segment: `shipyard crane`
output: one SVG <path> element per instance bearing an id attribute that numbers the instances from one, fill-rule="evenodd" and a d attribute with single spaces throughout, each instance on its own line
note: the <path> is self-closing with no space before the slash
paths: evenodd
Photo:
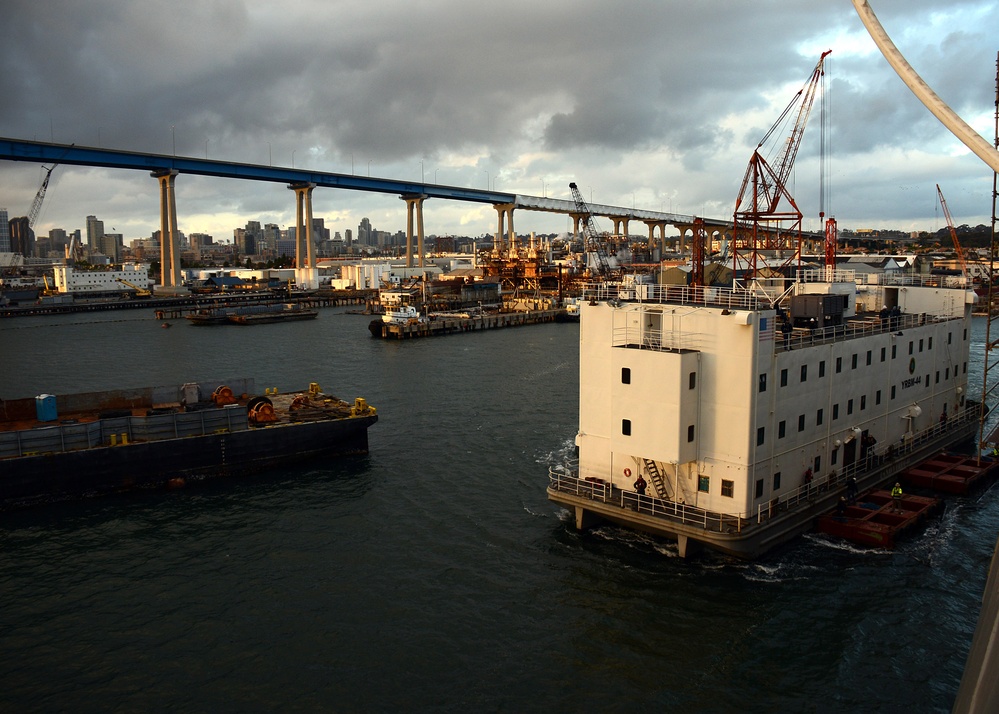
<path id="1" fill-rule="evenodd" d="M 577 212 L 582 219 L 582 228 L 584 236 L 584 251 L 595 253 L 597 261 L 597 269 L 602 276 L 610 272 L 610 267 L 602 248 L 595 226 L 592 214 L 575 183 L 571 182 L 569 186 L 573 196 Z"/>
<path id="2" fill-rule="evenodd" d="M 746 170 L 734 210 L 734 269 L 738 268 L 738 252 L 749 253 L 749 268 L 755 275 L 758 251 L 792 249 L 794 258 L 800 262 L 802 214 L 788 188 L 788 183 L 816 95 L 820 93 L 824 71 L 824 62 L 831 50 L 822 53 L 808 81 L 797 93 L 756 147 Z M 783 141 L 778 141 L 777 130 L 786 125 L 796 107 L 797 111 L 791 130 Z M 772 164 L 763 155 L 765 144 L 770 152 L 779 152 Z"/>
<path id="3" fill-rule="evenodd" d="M 967 261 L 963 250 L 960 244 L 953 220 L 950 213 L 945 198 L 938 183 L 936 187 L 939 201 L 945 217 L 954 246 L 963 277 L 967 280 L 968 274 Z"/>
<path id="4" fill-rule="evenodd" d="M 28 224 L 29 228 L 33 228 L 36 219 L 40 212 L 41 208 L 47 189 L 52 172 L 58 164 L 54 164 L 50 167 L 42 166 L 43 169 L 46 169 L 46 174 L 38 191 L 35 196 L 31 207 L 28 213 Z"/>

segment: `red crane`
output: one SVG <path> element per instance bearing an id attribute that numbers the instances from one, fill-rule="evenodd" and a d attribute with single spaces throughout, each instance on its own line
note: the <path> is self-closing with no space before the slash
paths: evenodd
<path id="1" fill-rule="evenodd" d="M 963 277 L 968 278 L 967 262 L 962 248 L 959 242 L 954 223 L 939 185 L 938 183 L 936 187 L 940 204 L 944 213 L 952 239 Z"/>
<path id="2" fill-rule="evenodd" d="M 757 146 L 748 165 L 734 210 L 733 266 L 737 271 L 739 250 L 748 255 L 748 270 L 752 277 L 756 277 L 758 253 L 762 251 L 792 250 L 793 254 L 784 264 L 795 260 L 800 264 L 802 214 L 788 188 L 788 182 L 814 100 L 820 89 L 824 75 L 824 62 L 831 50 L 822 53 L 807 83 L 798 92 Z M 782 143 L 776 144 L 777 130 L 786 124 L 796 107 L 797 113 L 791 130 Z M 763 151 L 768 142 L 771 152 L 781 149 L 772 165 L 764 158 Z"/>

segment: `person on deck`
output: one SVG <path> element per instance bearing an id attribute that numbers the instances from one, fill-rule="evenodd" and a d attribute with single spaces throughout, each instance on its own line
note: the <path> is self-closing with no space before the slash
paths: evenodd
<path id="1" fill-rule="evenodd" d="M 893 501 L 893 512 L 899 513 L 903 512 L 902 505 L 903 490 L 899 482 L 897 482 L 892 489 L 891 494 Z"/>
<path id="2" fill-rule="evenodd" d="M 640 474 L 637 479 L 634 483 L 634 488 L 636 492 L 640 495 L 645 495 L 645 491 L 647 487 L 647 483 Z"/>

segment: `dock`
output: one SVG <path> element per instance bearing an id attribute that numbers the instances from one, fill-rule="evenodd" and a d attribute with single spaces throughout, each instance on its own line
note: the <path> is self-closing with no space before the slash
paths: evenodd
<path id="1" fill-rule="evenodd" d="M 407 323 L 387 323 L 381 320 L 374 320 L 368 325 L 373 337 L 385 339 L 409 339 L 502 328 L 545 323 L 558 321 L 565 313 L 564 309 L 539 310 L 493 313 L 465 316 L 437 316 L 425 321 L 414 320 Z"/>
<path id="2" fill-rule="evenodd" d="M 889 549 L 894 547 L 898 538 L 916 527 L 932 514 L 939 512 L 943 507 L 941 499 L 931 497 L 906 494 L 901 498 L 901 511 L 896 510 L 891 494 L 888 490 L 879 489 L 860 495 L 855 502 L 817 519 L 816 530 L 858 544 Z"/>

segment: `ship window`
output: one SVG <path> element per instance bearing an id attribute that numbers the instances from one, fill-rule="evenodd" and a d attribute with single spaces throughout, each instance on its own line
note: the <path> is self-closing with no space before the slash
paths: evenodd
<path id="1" fill-rule="evenodd" d="M 807 365 L 803 364 L 800 369 L 800 382 L 807 382 Z"/>
<path id="2" fill-rule="evenodd" d="M 966 327 L 963 331 L 963 340 L 966 341 L 967 341 L 968 338 L 967 329 Z"/>
<path id="3" fill-rule="evenodd" d="M 946 370 L 945 379 L 949 379 L 949 366 Z M 937 382 L 939 382 L 939 373 L 937 373 Z"/>
<path id="4" fill-rule="evenodd" d="M 855 352 L 852 356 L 851 361 L 851 369 L 856 369 L 858 365 L 858 356 Z"/>
<path id="5" fill-rule="evenodd" d="M 778 423 L 778 438 L 784 438 L 786 434 L 786 421 L 783 420 Z"/>
<path id="6" fill-rule="evenodd" d="M 952 333 L 949 332 L 948 335 L 948 344 L 952 344 Z"/>
<path id="7" fill-rule="evenodd" d="M 892 352 L 891 356 L 893 360 L 896 359 L 897 353 L 897 345 L 892 344 Z"/>
<path id="8" fill-rule="evenodd" d="M 836 373 L 840 373 L 842 369 L 842 358 L 837 356 L 836 361 L 836 370 L 835 368 Z"/>
<path id="9" fill-rule="evenodd" d="M 695 425 L 689 425 L 687 429 L 687 442 L 693 442 L 695 437 Z"/>
<path id="10" fill-rule="evenodd" d="M 725 480 L 723 479 L 721 483 L 721 495 L 728 497 L 733 497 L 734 493 L 734 481 L 730 480 Z"/>
<path id="11" fill-rule="evenodd" d="M 821 456 L 816 456 L 814 459 L 814 464 L 813 471 L 817 474 L 821 469 Z"/>
<path id="12" fill-rule="evenodd" d="M 709 488 L 710 478 L 707 476 L 698 476 L 698 491 L 700 492 L 709 493 Z"/>
<path id="13" fill-rule="evenodd" d="M 631 372 L 630 368 L 623 367 L 621 371 L 621 379 L 623 384 L 631 384 Z"/>
<path id="14" fill-rule="evenodd" d="M 825 376 L 825 361 L 823 360 L 819 362 L 819 371 L 818 375 L 820 379 L 821 378 Z"/>
<path id="15" fill-rule="evenodd" d="M 909 341 L 909 345 L 908 352 L 911 356 L 914 352 L 914 343 L 913 341 Z"/>
<path id="16" fill-rule="evenodd" d="M 893 400 L 896 398 L 896 387 L 893 385 L 891 388 L 890 395 L 890 399 Z"/>
<path id="17" fill-rule="evenodd" d="M 880 353 L 880 361 L 885 363 L 886 359 L 886 348 L 882 347 Z"/>
<path id="18" fill-rule="evenodd" d="M 928 350 L 932 350 L 933 344 L 933 338 L 931 335 L 928 339 L 927 348 Z"/>
<path id="19" fill-rule="evenodd" d="M 816 425 L 821 426 L 823 422 L 823 409 L 818 409 L 816 415 Z"/>
<path id="20" fill-rule="evenodd" d="M 767 374 L 762 372 L 759 376 L 759 392 L 765 392 L 767 388 Z"/>
<path id="21" fill-rule="evenodd" d="M 696 389 L 696 372 L 690 372 L 688 382 L 688 389 Z"/>
<path id="22" fill-rule="evenodd" d="M 773 477 L 773 490 L 779 490 L 781 485 L 781 472 L 776 472 Z"/>
<path id="23" fill-rule="evenodd" d="M 854 401 L 853 399 L 849 399 L 847 403 L 847 415 L 851 415 L 853 412 L 853 405 Z"/>
<path id="24" fill-rule="evenodd" d="M 832 412 L 832 419 L 836 421 L 839 417 L 839 404 L 837 403 L 833 405 Z"/>
<path id="25" fill-rule="evenodd" d="M 872 351 L 868 350 L 866 354 L 866 365 L 869 366 L 872 364 Z"/>
<path id="26" fill-rule="evenodd" d="M 838 448 L 834 448 L 831 453 L 830 462 L 832 466 L 836 466 L 838 459 Z"/>
<path id="27" fill-rule="evenodd" d="M 763 497 L 764 487 L 764 480 L 759 478 L 756 482 L 755 491 L 755 496 L 757 499 Z"/>
<path id="28" fill-rule="evenodd" d="M 787 386 L 788 376 L 788 371 L 786 368 L 781 370 L 780 379 L 780 386 L 783 387 Z"/>
<path id="29" fill-rule="evenodd" d="M 631 436 L 631 420 L 627 419 L 622 419 L 622 434 L 626 436 Z"/>
<path id="30" fill-rule="evenodd" d="M 765 427 L 760 426 L 757 430 L 757 445 L 759 446 L 764 444 L 765 440 Z"/>
<path id="31" fill-rule="evenodd" d="M 925 382 L 926 388 L 930 388 L 930 375 L 927 373 L 925 377 Z"/>
<path id="32" fill-rule="evenodd" d="M 921 338 L 919 341 L 919 345 L 918 350 L 920 353 L 923 352 L 924 340 Z"/>
<path id="33" fill-rule="evenodd" d="M 799 415 L 798 422 L 798 431 L 800 432 L 804 431 L 805 427 L 805 415 Z"/>
<path id="34" fill-rule="evenodd" d="M 940 380 L 939 374 L 939 370 L 937 370 L 935 374 L 935 384 L 938 384 Z"/>
<path id="35" fill-rule="evenodd" d="M 866 409 L 866 395 L 862 395 L 860 399 L 860 408 L 862 411 Z"/>
<path id="36" fill-rule="evenodd" d="M 963 373 L 966 374 L 967 374 L 967 362 L 964 362 L 963 365 Z"/>
<path id="37" fill-rule="evenodd" d="M 877 390 L 875 395 L 876 399 L 875 401 L 876 405 L 880 405 L 881 403 L 882 395 L 881 390 Z"/>

